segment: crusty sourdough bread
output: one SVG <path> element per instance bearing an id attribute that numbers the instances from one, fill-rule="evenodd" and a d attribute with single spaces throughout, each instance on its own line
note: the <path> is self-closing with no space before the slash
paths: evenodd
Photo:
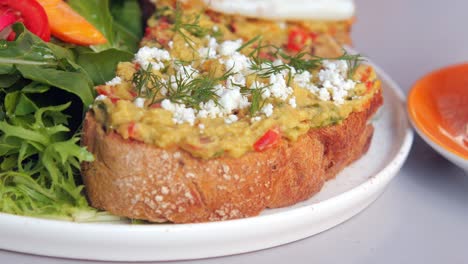
<path id="1" fill-rule="evenodd" d="M 222 157 L 208 160 L 195 158 L 189 153 L 177 148 L 163 149 L 136 141 L 123 139 L 120 135 L 112 131 L 106 132 L 101 124 L 96 123 L 92 110 L 87 113 L 83 131 L 82 142 L 95 157 L 95 162 L 82 164 L 82 173 L 91 205 L 117 215 L 157 222 L 185 223 L 223 220 L 254 216 L 266 208 L 274 208 L 288 206 L 307 199 L 320 190 L 325 181 L 332 178 L 346 166 L 363 155 L 369 147 L 373 132 L 373 126 L 368 121 L 383 102 L 380 90 L 367 104 L 364 111 L 351 113 L 341 124 L 311 130 L 294 142 L 283 139 L 277 147 L 261 152 L 249 152 L 239 158 Z"/>

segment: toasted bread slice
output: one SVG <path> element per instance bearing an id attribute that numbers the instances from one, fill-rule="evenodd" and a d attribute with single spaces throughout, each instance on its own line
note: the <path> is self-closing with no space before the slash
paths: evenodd
<path id="1" fill-rule="evenodd" d="M 263 209 L 287 206 L 307 199 L 320 190 L 326 180 L 331 179 L 346 166 L 363 155 L 368 150 L 374 129 L 368 121 L 383 102 L 380 90 L 366 104 L 363 111 L 353 113 L 339 124 L 311 130 L 294 142 L 283 139 L 277 147 L 261 152 L 249 152 L 238 159 L 226 156 L 212 159 L 200 159 L 179 148 L 162 149 L 150 144 L 123 138 L 114 131 L 106 132 L 101 124 L 96 122 L 92 110 L 87 113 L 84 125 L 82 142 L 95 157 L 95 162 L 82 164 L 82 173 L 91 205 L 117 215 L 157 222 L 167 222 L 182 223 L 227 220 L 258 215 Z"/>

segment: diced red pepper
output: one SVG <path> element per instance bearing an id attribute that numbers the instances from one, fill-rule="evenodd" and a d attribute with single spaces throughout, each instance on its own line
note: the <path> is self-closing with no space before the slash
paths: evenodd
<path id="1" fill-rule="evenodd" d="M 312 40 L 315 41 L 318 37 L 319 36 L 318 33 L 312 32 L 310 32 L 309 35 Z"/>
<path id="2" fill-rule="evenodd" d="M 297 52 L 303 49 L 303 48 L 307 42 L 308 41 L 313 39 L 311 35 L 304 29 L 297 27 L 291 30 L 288 37 L 287 49 Z"/>
<path id="3" fill-rule="evenodd" d="M 229 28 L 231 32 L 236 33 L 238 31 L 238 27 L 236 23 L 235 22 L 231 22 L 229 25 Z"/>
<path id="4" fill-rule="evenodd" d="M 96 91 L 98 94 L 108 96 L 109 94 L 109 93 L 104 87 L 106 86 L 98 86 L 97 88 L 96 86 Z"/>
<path id="5" fill-rule="evenodd" d="M 273 128 L 269 130 L 262 136 L 262 137 L 255 142 L 253 146 L 255 151 L 256 151 L 260 152 L 273 147 L 277 145 L 279 143 L 281 136 L 280 132 L 278 128 Z"/>
<path id="6" fill-rule="evenodd" d="M 161 103 L 155 103 L 151 105 L 150 108 L 156 109 L 157 108 L 161 108 Z"/>
<path id="7" fill-rule="evenodd" d="M 371 74 L 372 68 L 370 66 L 366 68 L 365 72 L 361 77 L 360 81 L 363 82 L 369 81 L 368 80 Z"/>
<path id="8" fill-rule="evenodd" d="M 134 63 L 135 70 L 138 71 L 141 69 L 141 65 L 137 63 Z"/>
<path id="9" fill-rule="evenodd" d="M 96 87 L 96 91 L 98 94 L 107 96 L 111 101 L 114 104 L 118 101 L 121 99 L 113 94 L 112 87 L 111 86 L 111 91 L 109 91 L 104 88 L 107 86 L 102 86 L 104 85 Z"/>
<path id="10" fill-rule="evenodd" d="M 129 91 L 130 95 L 134 98 L 138 96 L 136 95 L 138 95 L 136 91 L 132 90 Z"/>
<path id="11" fill-rule="evenodd" d="M 129 138 L 135 138 L 136 136 L 136 126 L 135 122 L 131 121 L 128 127 L 128 134 Z"/>
<path id="12" fill-rule="evenodd" d="M 263 51 L 261 51 L 259 52 L 259 56 L 261 59 L 265 59 L 270 61 L 274 61 L 275 59 L 275 58 L 271 53 Z"/>
<path id="13" fill-rule="evenodd" d="M 146 27 L 145 30 L 145 34 L 144 35 L 145 37 L 149 37 L 150 36 L 152 32 L 152 28 L 148 27 Z"/>
<path id="14" fill-rule="evenodd" d="M 216 23 L 220 23 L 221 21 L 220 16 L 215 12 L 211 10 L 206 10 L 205 13 L 208 17 L 210 17 L 211 20 Z"/>
<path id="15" fill-rule="evenodd" d="M 365 82 L 366 88 L 366 93 L 370 92 L 370 91 L 373 86 L 373 81 L 367 81 Z"/>
<path id="16" fill-rule="evenodd" d="M 169 28 L 170 26 L 171 25 L 166 17 L 161 17 L 159 21 L 158 30 L 162 30 L 161 31 Z"/>

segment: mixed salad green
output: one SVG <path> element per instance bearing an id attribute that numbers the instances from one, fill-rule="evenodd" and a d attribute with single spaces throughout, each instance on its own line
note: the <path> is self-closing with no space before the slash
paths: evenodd
<path id="1" fill-rule="evenodd" d="M 30 32 L 20 23 L 14 24 L 12 28 L 17 35 L 13 41 L 0 40 L 0 211 L 13 214 L 82 221 L 113 220 L 115 217 L 90 207 L 83 193 L 83 187 L 79 174 L 80 162 L 93 160 L 92 154 L 79 145 L 79 135 L 84 113 L 93 101 L 95 94 L 93 87 L 112 79 L 116 65 L 120 61 L 128 61 L 132 59 L 142 35 L 141 12 L 137 0 L 69 0 L 68 4 L 98 29 L 108 39 L 106 44 L 87 47 L 73 45 L 56 40 L 46 42 Z"/>

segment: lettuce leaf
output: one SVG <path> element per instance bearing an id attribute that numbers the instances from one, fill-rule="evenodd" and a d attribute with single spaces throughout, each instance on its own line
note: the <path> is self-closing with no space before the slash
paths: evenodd
<path id="1" fill-rule="evenodd" d="M 83 113 L 92 102 L 95 96 L 93 86 L 98 82 L 104 82 L 119 59 L 129 59 L 120 53 L 110 49 L 101 54 L 90 54 L 84 64 L 91 65 L 98 72 L 102 66 L 106 68 L 106 77 L 96 78 L 91 74 L 90 67 L 83 68 L 77 59 L 80 55 L 70 49 L 50 43 L 45 43 L 18 23 L 12 26 L 18 37 L 12 42 L 3 42 L 0 51 L 0 212 L 22 215 L 77 221 L 108 221 L 121 219 L 104 212 L 100 212 L 90 207 L 84 194 L 80 176 L 80 163 L 93 161 L 93 155 L 79 145 L 79 131 L 75 130 L 82 123 Z"/>

